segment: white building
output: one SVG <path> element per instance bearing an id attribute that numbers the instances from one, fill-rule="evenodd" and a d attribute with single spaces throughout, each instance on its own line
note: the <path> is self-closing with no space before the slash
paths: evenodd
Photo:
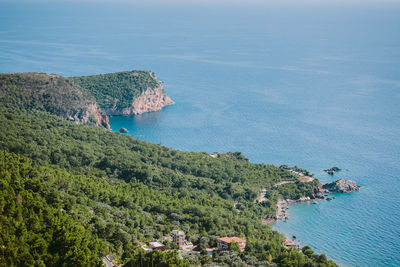
<path id="1" fill-rule="evenodd" d="M 172 232 L 172 236 L 173 242 L 177 243 L 178 245 L 183 246 L 185 241 L 185 233 L 183 231 L 179 230 L 173 230 Z"/>

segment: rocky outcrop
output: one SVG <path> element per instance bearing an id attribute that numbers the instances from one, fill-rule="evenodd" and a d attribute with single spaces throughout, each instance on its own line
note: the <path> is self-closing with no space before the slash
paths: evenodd
<path id="1" fill-rule="evenodd" d="M 86 113 L 84 117 L 83 117 L 81 121 L 76 121 L 79 123 L 90 123 L 92 118 L 94 118 L 94 122 L 96 125 L 100 125 L 104 127 L 109 130 L 110 130 L 109 118 L 108 117 L 97 105 L 96 103 L 90 103 L 87 107 Z"/>
<path id="2" fill-rule="evenodd" d="M 63 114 L 60 115 L 71 121 L 73 121 L 79 124 L 94 124 L 100 126 L 102 126 L 107 129 L 110 130 L 109 118 L 108 117 L 105 113 L 98 108 L 97 104 L 93 102 L 94 103 L 89 103 L 85 106 L 81 107 L 80 109 L 72 110 L 63 115 Z"/>
<path id="3" fill-rule="evenodd" d="M 119 132 L 122 133 L 128 133 L 128 130 L 125 128 L 120 128 Z"/>
<path id="4" fill-rule="evenodd" d="M 361 187 L 354 182 L 355 181 L 349 180 L 345 180 L 341 179 L 334 182 L 326 184 L 324 184 L 322 188 L 327 191 L 330 192 L 347 193 L 359 190 L 360 188 Z"/>
<path id="5" fill-rule="evenodd" d="M 93 125 L 102 126 L 107 129 L 110 130 L 109 118 L 97 105 L 95 102 L 90 102 L 78 108 L 67 110 L 64 113 L 56 114 L 68 120 L 73 121 L 79 124 L 89 124 Z"/>
<path id="6" fill-rule="evenodd" d="M 148 88 L 135 98 L 134 99 L 132 104 L 128 107 L 120 109 L 116 108 L 109 109 L 103 108 L 107 115 L 132 115 L 132 114 L 136 115 L 152 111 L 157 111 L 161 109 L 165 106 L 174 104 L 171 98 L 166 94 L 161 85 L 157 87 L 153 88 Z"/>

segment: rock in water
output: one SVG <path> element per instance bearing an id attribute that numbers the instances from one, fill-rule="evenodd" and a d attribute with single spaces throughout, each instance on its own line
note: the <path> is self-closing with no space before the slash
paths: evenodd
<path id="1" fill-rule="evenodd" d="M 331 192 L 347 193 L 359 190 L 360 188 L 361 187 L 354 182 L 355 181 L 349 180 L 345 180 L 341 179 L 334 182 L 323 185 L 323 189 L 325 189 Z"/>
<path id="2" fill-rule="evenodd" d="M 129 131 L 125 128 L 120 128 L 119 132 L 122 133 L 126 133 Z"/>
<path id="3" fill-rule="evenodd" d="M 325 169 L 324 171 L 331 175 L 337 174 L 335 173 L 341 171 L 341 169 L 335 166 L 336 167 L 328 168 L 330 169 Z"/>

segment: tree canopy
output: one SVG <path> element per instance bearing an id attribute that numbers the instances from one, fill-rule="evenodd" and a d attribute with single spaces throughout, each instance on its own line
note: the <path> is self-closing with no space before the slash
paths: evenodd
<path id="1" fill-rule="evenodd" d="M 99 266 L 104 255 L 113 254 L 118 262 L 131 266 L 185 266 L 197 264 L 227 266 L 337 266 L 331 260 L 327 260 L 325 255 L 317 255 L 309 248 L 303 250 L 287 249 L 284 245 L 285 237 L 262 222 L 262 218 L 276 213 L 276 202 L 281 198 L 296 199 L 313 194 L 318 182 L 301 183 L 287 166 L 277 167 L 272 165 L 251 163 L 241 152 L 218 153 L 216 158 L 206 153 L 184 152 L 138 140 L 130 136 L 108 131 L 104 128 L 73 123 L 35 106 L 25 108 L 18 99 L 24 94 L 15 93 L 12 98 L 3 97 L 5 104 L 11 98 L 17 101 L 0 107 L 0 250 L 0 265 L 11 266 L 31 265 L 46 266 Z M 182 260 L 177 254 L 175 245 L 167 242 L 168 252 L 144 252 L 139 245 L 150 241 L 161 240 L 163 236 L 170 236 L 173 229 L 184 229 L 187 240 L 193 242 L 202 252 L 185 254 Z M 204 248 L 215 247 L 220 236 L 235 236 L 246 238 L 247 244 L 243 253 L 233 245 L 229 251 L 215 252 L 211 258 Z M 261 202 L 254 200 L 266 188 L 266 200 Z M 295 182 L 275 186 L 279 182 L 288 180 Z M 7 90 L 18 90 L 18 86 Z"/>

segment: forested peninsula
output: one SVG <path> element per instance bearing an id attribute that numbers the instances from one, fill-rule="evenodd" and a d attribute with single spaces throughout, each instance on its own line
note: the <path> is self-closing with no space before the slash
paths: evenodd
<path id="1" fill-rule="evenodd" d="M 133 103 L 149 89 L 161 88 L 159 99 L 172 103 L 152 73 L 134 71 L 114 74 L 67 78 L 58 75 L 32 73 L 0 74 L 0 266 L 102 266 L 105 256 L 115 264 L 131 266 L 338 266 L 324 255 L 315 254 L 309 246 L 300 249 L 285 244 L 285 237 L 263 222 L 263 218 L 275 215 L 279 199 L 299 199 L 313 196 L 320 185 L 318 180 L 302 181 L 297 173 L 305 171 L 295 167 L 254 164 L 238 151 L 214 154 L 180 151 L 138 140 L 131 136 L 109 131 L 108 115 L 124 114 L 124 109 L 140 113 Z M 184 232 L 185 246 L 191 245 L 191 249 L 184 249 L 174 234 Z M 263 189 L 263 201 L 256 200 Z M 137 73 L 144 76 L 137 80 Z M 164 249 L 156 249 L 159 243 Z"/>

